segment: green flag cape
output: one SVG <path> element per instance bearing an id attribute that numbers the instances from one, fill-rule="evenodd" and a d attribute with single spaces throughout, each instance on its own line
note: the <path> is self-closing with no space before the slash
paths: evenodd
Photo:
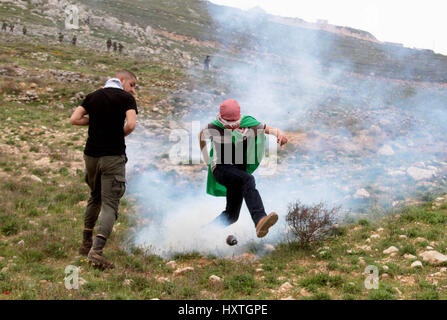
<path id="1" fill-rule="evenodd" d="M 264 157 L 265 147 L 265 135 L 260 136 L 256 136 L 255 139 L 249 139 L 247 146 L 246 155 L 247 162 L 246 171 L 251 174 L 256 170 Z M 207 186 L 206 190 L 208 194 L 218 197 L 221 196 L 226 196 L 227 191 L 225 187 L 217 182 L 215 179 L 211 169 L 211 163 L 213 156 L 213 144 L 212 142 L 210 152 L 208 168 Z M 256 126 L 262 123 L 250 116 L 242 116 L 240 128 L 246 128 Z M 242 134 L 237 130 L 231 131 L 233 144 L 234 143 L 242 139 Z M 225 127 L 216 119 L 213 124 L 225 130 Z"/>

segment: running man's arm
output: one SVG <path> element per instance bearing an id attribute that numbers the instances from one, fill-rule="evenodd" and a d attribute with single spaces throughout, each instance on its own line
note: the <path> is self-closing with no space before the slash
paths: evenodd
<path id="1" fill-rule="evenodd" d="M 203 137 L 203 131 L 205 130 L 201 130 L 199 134 L 199 139 L 200 149 L 202 153 L 202 154 L 205 164 L 209 165 L 209 157 L 207 151 L 207 145 L 206 141 Z"/>
<path id="2" fill-rule="evenodd" d="M 82 126 L 88 126 L 89 124 L 89 118 L 85 116 L 88 114 L 84 107 L 80 106 L 76 108 L 72 115 L 70 119 L 70 123 L 73 125 Z"/>
<path id="3" fill-rule="evenodd" d="M 127 136 L 133 132 L 136 126 L 136 113 L 135 109 L 130 109 L 126 111 L 126 123 L 124 127 L 124 136 Z"/>
<path id="4" fill-rule="evenodd" d="M 277 136 L 277 143 L 281 145 L 279 146 L 282 146 L 288 142 L 288 141 L 287 137 L 283 134 L 283 132 L 276 128 L 268 126 L 266 126 L 265 131 L 266 134 L 270 134 L 275 136 L 276 138 Z"/>

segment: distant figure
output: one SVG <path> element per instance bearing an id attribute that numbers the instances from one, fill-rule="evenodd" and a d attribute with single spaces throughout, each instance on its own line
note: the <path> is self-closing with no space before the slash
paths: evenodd
<path id="1" fill-rule="evenodd" d="M 13 32 L 14 30 L 15 25 L 13 24 L 11 24 L 10 27 L 10 32 Z"/>
<path id="2" fill-rule="evenodd" d="M 75 46 L 77 41 L 77 37 L 75 34 L 72 39 L 72 45 L 74 45 Z"/>
<path id="3" fill-rule="evenodd" d="M 7 31 L 7 23 L 5 22 L 3 22 L 2 27 L 2 31 Z"/>
<path id="4" fill-rule="evenodd" d="M 64 37 L 64 36 L 60 31 L 58 36 L 59 42 L 61 42 L 62 44 Z"/>
<path id="5" fill-rule="evenodd" d="M 207 55 L 204 61 L 204 68 L 207 72 L 209 70 L 210 62 L 210 57 L 211 56 Z"/>
<path id="6" fill-rule="evenodd" d="M 120 42 L 118 45 L 119 54 L 121 54 L 124 47 L 123 46 Z"/>
<path id="7" fill-rule="evenodd" d="M 27 34 L 27 30 L 26 26 L 23 26 L 22 33 L 23 31 L 23 35 L 26 35 Z"/>
<path id="8" fill-rule="evenodd" d="M 107 49 L 109 52 L 112 46 L 112 40 L 109 38 L 106 43 L 107 47 Z"/>
<path id="9" fill-rule="evenodd" d="M 115 42 L 113 42 L 113 51 L 116 52 L 117 50 L 117 43 Z"/>

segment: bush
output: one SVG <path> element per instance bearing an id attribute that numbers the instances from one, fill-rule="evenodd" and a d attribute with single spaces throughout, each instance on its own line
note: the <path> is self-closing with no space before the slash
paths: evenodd
<path id="1" fill-rule="evenodd" d="M 290 205 L 286 219 L 293 237 L 293 241 L 297 241 L 302 247 L 311 244 L 309 243 L 320 241 L 327 237 L 333 227 L 335 222 L 335 218 L 341 207 L 337 207 L 329 210 L 323 202 L 313 206 L 305 206 L 298 201 Z"/>

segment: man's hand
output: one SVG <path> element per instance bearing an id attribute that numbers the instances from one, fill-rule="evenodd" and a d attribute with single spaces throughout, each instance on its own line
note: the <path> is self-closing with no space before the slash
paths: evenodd
<path id="1" fill-rule="evenodd" d="M 124 127 L 124 136 L 127 136 L 133 132 L 136 126 L 136 111 L 133 109 L 131 109 L 126 112 L 126 123 Z"/>
<path id="2" fill-rule="evenodd" d="M 74 111 L 70 119 L 70 123 L 73 125 L 82 126 L 88 126 L 89 124 L 89 118 L 85 116 L 88 114 L 84 107 L 80 106 L 74 110 Z"/>
<path id="3" fill-rule="evenodd" d="M 266 126 L 265 131 L 266 134 L 270 134 L 276 136 L 277 138 L 277 143 L 281 146 L 285 145 L 288 141 L 287 137 L 283 134 L 283 132 L 276 128 L 272 127 Z"/>

